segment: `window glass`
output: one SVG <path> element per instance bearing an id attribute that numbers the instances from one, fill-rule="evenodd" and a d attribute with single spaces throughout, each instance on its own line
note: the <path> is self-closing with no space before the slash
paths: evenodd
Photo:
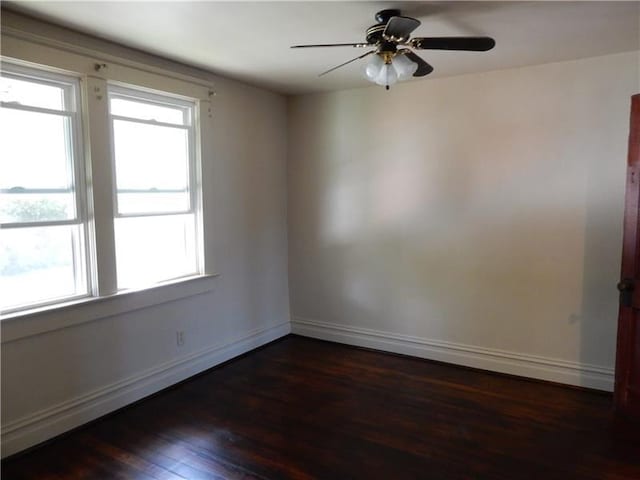
<path id="1" fill-rule="evenodd" d="M 70 167 L 72 163 L 71 152 L 72 147 L 69 117 L 39 113 L 11 108 L 0 108 L 0 130 L 3 135 L 0 144 L 0 188 L 5 189 L 15 188 L 66 189 L 70 186 L 73 173 Z"/>
<path id="2" fill-rule="evenodd" d="M 186 189 L 188 182 L 189 154 L 188 143 L 188 133 L 186 129 L 143 124 L 118 119 L 113 121 L 117 189 Z"/>
<path id="3" fill-rule="evenodd" d="M 115 226 L 118 288 L 135 288 L 156 283 L 160 281 L 197 273 L 195 229 L 194 214 L 181 215 L 117 218 Z"/>
<path id="4" fill-rule="evenodd" d="M 185 124 L 185 108 L 174 107 L 143 102 L 136 100 L 129 100 L 121 98 L 112 98 L 110 104 L 110 111 L 112 115 L 122 116 L 144 120 L 176 124 L 180 125 Z"/>
<path id="5" fill-rule="evenodd" d="M 23 80 L 11 77 L 4 76 L 0 78 L 0 101 L 8 103 L 17 103 L 26 106 L 30 106 L 49 109 L 60 110 L 65 110 L 65 87 L 39 83 L 29 80 Z"/>
<path id="6" fill-rule="evenodd" d="M 186 190 L 181 192 L 161 192 L 147 191 L 118 193 L 118 209 L 120 214 L 152 213 L 173 212 L 184 212 L 189 210 L 190 206 L 190 201 L 189 194 Z"/>
<path id="7" fill-rule="evenodd" d="M 74 213 L 75 207 L 74 203 L 75 199 L 72 192 L 49 193 L 30 193 L 27 191 L 16 191 L 11 193 L 0 193 L 0 223 L 32 222 L 45 221 L 67 220 L 75 217 Z"/>
<path id="8" fill-rule="evenodd" d="M 22 305 L 39 303 L 85 293 L 87 288 L 84 276 L 84 266 L 81 261 L 82 239 L 81 227 L 76 225 L 55 226 L 3 229 L 0 233 L 0 287 L 3 309 Z"/>

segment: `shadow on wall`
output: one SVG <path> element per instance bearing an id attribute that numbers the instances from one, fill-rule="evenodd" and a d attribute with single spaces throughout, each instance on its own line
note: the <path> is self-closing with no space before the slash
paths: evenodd
<path id="1" fill-rule="evenodd" d="M 567 191 L 562 181 L 549 180 L 539 158 L 548 164 L 558 159 L 552 151 L 529 154 L 525 164 L 513 161 L 524 143 L 542 143 L 534 135 L 515 130 L 509 136 L 490 137 L 469 119 L 461 122 L 437 101 L 431 119 L 424 122 L 425 135 L 419 136 L 415 130 L 395 131 L 393 136 L 370 136 L 365 144 L 350 142 L 347 153 L 339 146 L 323 177 L 320 226 L 321 249 L 326 249 L 326 263 L 341 280 L 334 279 L 329 296 L 337 299 L 331 318 L 345 317 L 355 324 L 381 330 L 498 348 L 507 343 L 515 351 L 529 351 L 533 345 L 559 341 L 546 337 L 561 310 L 567 319 L 579 306 L 581 252 L 574 249 L 582 243 L 582 204 L 558 201 Z M 382 112 L 372 112 L 372 118 L 394 118 L 394 104 L 387 104 Z M 491 130 L 509 131 L 513 124 L 498 125 L 505 119 L 490 119 Z M 463 130 L 464 142 L 450 132 Z M 389 132 L 389 125 L 379 124 L 374 127 Z M 576 257 L 567 264 L 567 249 Z"/>
<path id="2" fill-rule="evenodd" d="M 631 74 L 614 78 L 598 66 L 599 58 L 590 60 L 401 85 L 387 93 L 371 88 L 298 98 L 292 103 L 289 178 L 290 279 L 293 315 L 336 324 L 531 355 L 608 368 L 613 366 L 617 303 L 615 284 L 619 271 L 624 173 L 624 145 L 627 133 L 618 130 L 629 121 L 620 118 Z M 614 56 L 622 65 L 619 70 L 631 71 L 628 58 Z"/>

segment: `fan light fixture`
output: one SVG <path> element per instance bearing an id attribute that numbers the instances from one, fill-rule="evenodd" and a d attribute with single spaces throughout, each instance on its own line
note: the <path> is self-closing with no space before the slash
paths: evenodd
<path id="1" fill-rule="evenodd" d="M 370 60 L 366 65 L 364 73 L 366 78 L 370 81 L 379 85 L 385 86 L 388 91 L 390 85 L 394 84 L 398 81 L 402 81 L 407 79 L 414 75 L 419 65 L 407 58 L 401 50 L 395 53 L 381 52 L 373 55 Z"/>
<path id="2" fill-rule="evenodd" d="M 365 48 L 370 49 L 365 53 L 320 73 L 320 77 L 367 57 L 370 59 L 364 69 L 364 75 L 370 81 L 382 86 L 389 90 L 389 86 L 412 77 L 423 77 L 433 72 L 433 67 L 413 51 L 418 50 L 489 51 L 495 46 L 495 40 L 490 37 L 481 36 L 471 37 L 462 36 L 450 37 L 411 37 L 412 32 L 420 26 L 421 22 L 417 19 L 401 15 L 400 9 L 386 9 L 376 13 L 375 18 L 377 23 L 366 30 L 366 41 L 355 43 L 341 43 L 294 45 L 290 48 L 344 47 Z"/>

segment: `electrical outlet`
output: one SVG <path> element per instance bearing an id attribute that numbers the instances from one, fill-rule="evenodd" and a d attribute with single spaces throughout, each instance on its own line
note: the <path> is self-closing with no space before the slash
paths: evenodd
<path id="1" fill-rule="evenodd" d="M 184 344 L 185 339 L 184 336 L 184 331 L 177 331 L 176 334 L 176 338 L 177 346 L 183 346 Z"/>

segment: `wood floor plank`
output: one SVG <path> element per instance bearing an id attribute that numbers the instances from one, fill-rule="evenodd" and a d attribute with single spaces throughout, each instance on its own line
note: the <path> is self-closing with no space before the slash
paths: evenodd
<path id="1" fill-rule="evenodd" d="M 611 395 L 356 348 L 294 336 L 290 336 L 190 380 L 2 463 L 2 479 L 220 479 L 262 480 L 273 479 L 484 479 L 507 480 L 529 479 L 640 480 L 640 440 L 636 427 L 613 418 Z"/>

